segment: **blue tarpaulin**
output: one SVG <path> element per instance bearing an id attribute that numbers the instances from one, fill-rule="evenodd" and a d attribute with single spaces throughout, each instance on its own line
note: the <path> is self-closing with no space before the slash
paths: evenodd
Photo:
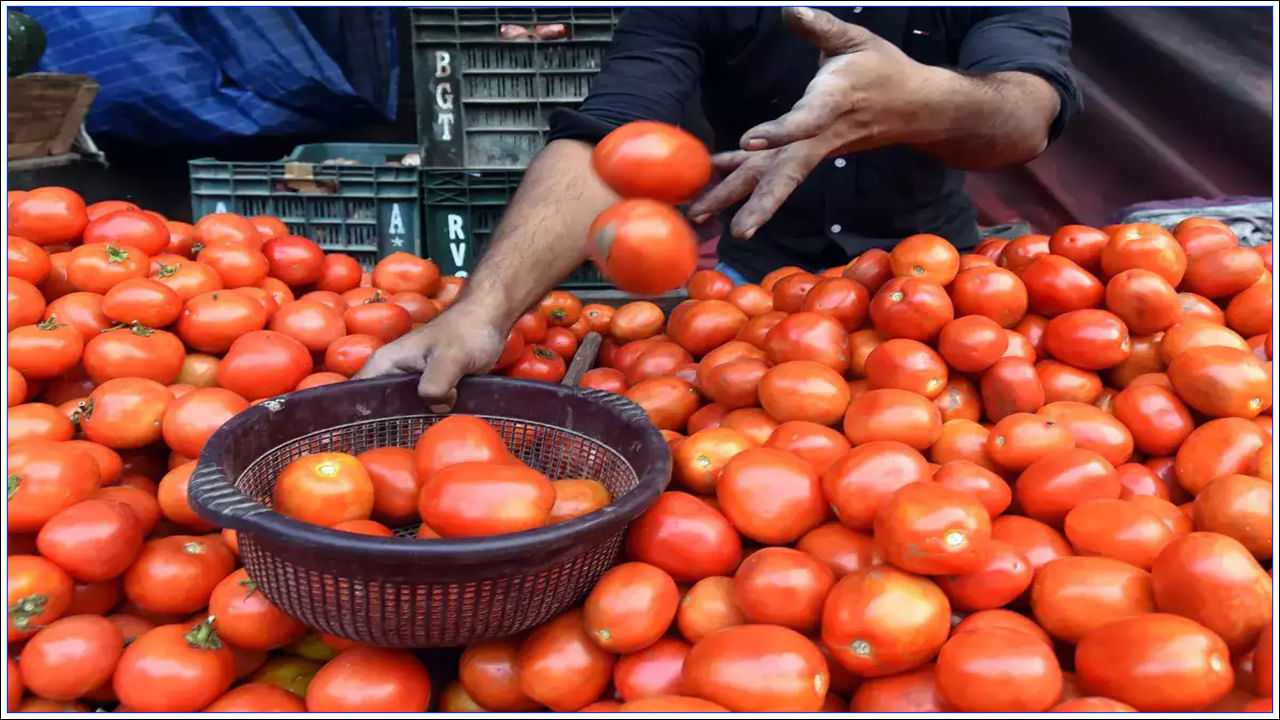
<path id="1" fill-rule="evenodd" d="M 386 8 L 295 8 L 256 7 L 28 7 L 25 11 L 45 28 L 49 46 L 40 63 L 40 71 L 91 74 L 102 87 L 86 120 L 92 134 L 157 144 L 205 142 L 259 135 L 291 135 L 393 120 L 396 112 L 398 65 L 393 11 Z"/>

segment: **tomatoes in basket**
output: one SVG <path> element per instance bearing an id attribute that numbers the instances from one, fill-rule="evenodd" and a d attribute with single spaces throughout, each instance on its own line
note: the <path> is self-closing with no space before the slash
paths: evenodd
<path id="1" fill-rule="evenodd" d="M 374 486 L 364 467 L 357 458 L 345 453 L 323 452 L 303 456 L 292 462 L 281 471 L 272 490 L 273 507 L 277 512 L 302 521 L 327 527 L 346 520 L 369 519 L 374 503 Z"/>
<path id="2" fill-rule="evenodd" d="M 459 414 L 449 416 L 430 426 L 418 440 L 414 448 L 415 460 L 419 482 L 425 482 L 447 466 L 465 463 L 506 463 L 514 460 L 501 435 L 486 421 L 477 417 Z"/>
<path id="3" fill-rule="evenodd" d="M 592 165 L 598 176 L 612 189 L 624 198 L 646 198 L 677 205 L 688 201 L 710 180 L 712 169 L 710 156 L 705 146 L 692 134 L 675 126 L 655 121 L 632 121 L 608 133 L 596 146 L 592 154 Z"/>
<path id="4" fill-rule="evenodd" d="M 625 199 L 600 213 L 589 229 L 588 250 L 593 260 L 602 273 L 617 287 L 628 292 L 644 295 L 656 295 L 683 286 L 696 269 L 697 255 L 697 239 L 692 229 L 682 216 L 669 205 L 647 199 Z"/>

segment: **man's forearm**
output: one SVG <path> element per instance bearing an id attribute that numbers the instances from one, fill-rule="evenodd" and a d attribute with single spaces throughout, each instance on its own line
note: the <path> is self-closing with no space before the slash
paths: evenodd
<path id="1" fill-rule="evenodd" d="M 505 330 L 526 310 L 585 260 L 588 228 L 597 215 L 619 198 L 595 176 L 591 163 L 592 146 L 579 140 L 556 140 L 549 144 L 531 164 L 488 248 L 469 281 L 466 292 L 459 302 L 480 309 L 491 322 Z"/>
<path id="2" fill-rule="evenodd" d="M 931 66 L 923 83 L 925 102 L 920 103 L 921 111 L 929 116 L 919 118 L 920 132 L 907 143 L 939 158 L 952 167 L 971 170 L 986 169 L 1025 162 L 1039 155 L 1047 147 L 1049 129 L 1060 108 L 1060 99 L 1057 92 L 1048 82 L 1033 74 L 1022 72 L 1003 72 L 986 75 L 967 75 Z"/>

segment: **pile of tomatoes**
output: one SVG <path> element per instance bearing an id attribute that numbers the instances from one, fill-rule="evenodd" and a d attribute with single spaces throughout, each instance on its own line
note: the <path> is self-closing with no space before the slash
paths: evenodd
<path id="1" fill-rule="evenodd" d="M 325 252 L 272 217 L 208 216 L 191 226 L 117 200 L 87 205 L 73 191 L 53 187 L 9 193 L 7 306 L 8 500 L 8 708 L 33 711 L 117 706 L 142 711 L 340 709 L 352 673 L 393 676 L 387 666 L 413 666 L 415 679 L 427 674 L 411 655 L 378 651 L 345 671 L 333 666 L 304 701 L 309 676 L 351 643 L 318 637 L 271 605 L 239 568 L 234 533 L 213 527 L 194 513 L 187 501 L 187 483 L 203 444 L 228 418 L 267 397 L 349 379 L 377 347 L 430 320 L 455 300 L 464 285 L 460 278 L 442 278 L 433 262 L 401 253 L 390 255 L 368 273 L 349 255 Z M 510 376 L 559 381 L 587 328 L 577 298 L 555 292 L 523 318 L 499 365 Z M 358 458 L 378 492 L 374 508 L 348 530 L 379 534 L 418 520 L 419 487 L 411 450 L 385 447 Z M 542 523 L 587 512 L 609 502 L 597 482 L 569 479 L 550 483 L 558 504 Z M 289 498 L 315 501 L 320 488 L 305 483 Z M 423 685 L 417 709 L 425 708 L 430 687 Z"/>
<path id="2" fill-rule="evenodd" d="M 598 365 L 580 384 L 630 397 L 670 441 L 673 484 L 628 530 L 624 555 L 576 608 L 525 634 L 463 648 L 454 678 L 431 672 L 414 652 L 367 647 L 311 630 L 273 606 L 238 564 L 235 534 L 206 524 L 187 504 L 186 484 L 203 443 L 230 416 L 273 395 L 350 378 L 377 347 L 442 312 L 463 288 L 428 261 L 397 253 L 366 274 L 350 256 L 326 254 L 273 219 L 214 214 L 190 227 L 118 201 L 89 206 L 64 188 L 9 195 L 8 708 L 26 710 L 418 711 L 425 710 L 844 711 L 1269 710 L 1272 691 L 1271 247 L 1242 248 L 1224 224 L 1195 218 L 1170 231 L 1144 223 L 989 241 L 962 256 L 943 239 L 923 234 L 817 274 L 789 267 L 740 288 L 714 270 L 692 275 L 688 299 L 669 313 L 644 300 L 613 308 L 552 291 L 512 328 L 495 372 L 556 382 L 587 332 L 604 334 Z M 484 422 L 458 415 L 410 448 L 381 448 L 353 457 L 308 457 L 279 477 L 274 505 L 297 518 L 377 535 L 427 519 L 419 536 L 504 533 L 594 511 L 610 500 L 591 479 L 550 480 L 513 462 Z M 458 473 L 458 493 L 424 493 L 461 456 L 490 463 L 497 484 L 472 493 L 474 473 Z M 335 476 L 360 491 L 357 511 L 317 500 L 320 480 Z M 539 512 L 503 515 L 514 492 Z M 631 194 L 677 203 L 643 187 Z"/>

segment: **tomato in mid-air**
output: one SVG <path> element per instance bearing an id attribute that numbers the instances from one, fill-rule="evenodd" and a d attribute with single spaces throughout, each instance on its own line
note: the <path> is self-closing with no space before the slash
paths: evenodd
<path id="1" fill-rule="evenodd" d="M 623 200 L 602 212 L 590 226 L 588 246 L 592 259 L 603 274 L 617 287 L 628 292 L 643 295 L 657 295 L 684 285 L 697 267 L 697 241 L 695 233 L 684 218 L 670 206 L 650 199 L 637 198 Z"/>
<path id="2" fill-rule="evenodd" d="M 635 121 L 622 125 L 605 136 L 595 147 L 592 154 L 592 165 L 598 176 L 612 189 L 624 198 L 647 198 L 675 205 L 688 201 L 710 180 L 712 169 L 710 156 L 705 146 L 692 134 L 675 126 L 655 121 Z"/>

